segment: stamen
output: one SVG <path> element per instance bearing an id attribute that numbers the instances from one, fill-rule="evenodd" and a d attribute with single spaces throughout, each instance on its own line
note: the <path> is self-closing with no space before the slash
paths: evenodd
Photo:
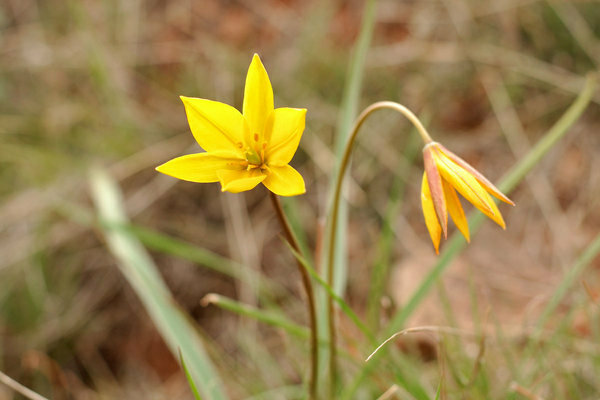
<path id="1" fill-rule="evenodd" d="M 263 145 L 261 149 L 260 150 L 260 156 L 261 160 L 263 160 L 264 162 L 265 156 L 266 143 L 263 143 Z"/>
<path id="2" fill-rule="evenodd" d="M 244 168 L 248 166 L 248 164 L 249 164 L 247 160 L 242 160 L 244 161 L 233 161 L 227 162 L 227 165 L 230 166 L 240 166 L 244 167 Z"/>
<path id="3" fill-rule="evenodd" d="M 254 141 L 258 142 L 259 141 L 259 137 L 258 133 L 255 133 L 254 136 Z"/>

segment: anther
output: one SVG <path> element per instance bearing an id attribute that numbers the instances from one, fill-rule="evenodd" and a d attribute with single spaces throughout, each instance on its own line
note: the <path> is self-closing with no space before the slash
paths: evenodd
<path id="1" fill-rule="evenodd" d="M 257 143 L 259 139 L 259 137 L 258 133 L 255 133 L 254 135 L 254 139 Z"/>

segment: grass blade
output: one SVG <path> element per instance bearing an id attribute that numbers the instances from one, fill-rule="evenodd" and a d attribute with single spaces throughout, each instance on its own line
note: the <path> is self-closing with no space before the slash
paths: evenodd
<path id="1" fill-rule="evenodd" d="M 179 350 L 179 354 L 180 362 L 185 374 L 186 378 L 191 389 L 195 399 L 198 400 L 202 400 L 194 381 L 193 380 L 188 369 L 183 356 L 180 349 Z"/>
<path id="2" fill-rule="evenodd" d="M 376 5 L 376 0 L 367 0 L 363 17 L 361 28 L 350 64 L 347 82 L 344 93 L 338 121 L 335 148 L 336 159 L 341 160 L 345 144 L 357 114 L 367 52 L 370 45 L 375 23 Z M 346 264 L 345 260 L 346 252 L 345 248 L 347 225 L 347 204 L 341 199 L 339 215 L 337 226 L 327 229 L 335 229 L 337 238 L 334 249 L 326 249 L 326 251 L 334 251 L 336 255 L 334 267 L 333 282 L 332 286 L 338 295 L 342 293 L 346 282 Z M 336 172 L 331 177 L 331 194 L 335 184 Z"/>
<path id="3" fill-rule="evenodd" d="M 537 322 L 536 330 L 533 336 L 538 337 L 541 333 L 545 324 L 550 316 L 556 309 L 561 301 L 564 297 L 569 289 L 584 270 L 600 252 L 600 235 L 597 235 L 595 239 L 590 243 L 577 259 L 572 267 L 568 269 L 568 271 L 544 310 Z"/>
<path id="4" fill-rule="evenodd" d="M 175 302 L 152 260 L 142 245 L 134 236 L 123 231 L 106 227 L 103 232 L 110 250 L 117 260 L 121 271 L 137 294 L 169 348 L 176 357 L 179 351 L 186 354 L 189 372 L 202 396 L 209 400 L 227 400 L 222 382 L 206 352 L 200 337 L 191 322 Z M 122 224 L 127 222 L 120 191 L 115 182 L 104 171 L 96 170 L 91 175 L 91 183 L 92 195 L 101 219 L 111 224 Z"/>
<path id="5" fill-rule="evenodd" d="M 275 327 L 281 328 L 291 334 L 305 339 L 309 337 L 309 329 L 293 322 L 281 315 L 254 307 L 250 305 L 241 303 L 232 299 L 213 293 L 212 293 L 205 296 L 202 300 L 202 304 L 205 306 L 212 304 L 237 314 L 250 317 L 259 321 Z"/>
<path id="6" fill-rule="evenodd" d="M 324 280 L 302 255 L 298 253 L 288 244 L 290 250 L 300 264 L 305 268 L 312 278 L 316 280 L 327 292 L 330 297 L 337 303 L 340 308 L 346 315 L 364 335 L 371 343 L 375 343 L 375 336 L 353 311 L 350 306 L 346 303 L 342 297 L 337 295 L 331 286 Z"/>

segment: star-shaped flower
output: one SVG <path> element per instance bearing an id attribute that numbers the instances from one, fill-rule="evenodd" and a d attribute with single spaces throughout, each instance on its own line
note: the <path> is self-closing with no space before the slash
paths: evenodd
<path id="1" fill-rule="evenodd" d="M 305 185 L 302 176 L 289 164 L 298 147 L 305 125 L 306 109 L 288 108 L 274 108 L 272 87 L 266 71 L 258 55 L 255 54 L 248 70 L 245 87 L 242 113 L 233 107 L 223 103 L 199 98 L 181 97 L 184 104 L 190 128 L 195 139 L 206 152 L 188 155 L 173 159 L 157 167 L 156 171 L 187 181 L 203 183 L 220 182 L 222 190 L 235 193 L 250 190 L 262 182 L 273 193 L 283 196 L 292 196 L 305 193 Z"/>
<path id="2" fill-rule="evenodd" d="M 437 142 L 430 142 L 423 149 L 425 169 L 422 182 L 421 201 L 426 224 L 436 252 L 438 254 L 442 231 L 446 239 L 447 235 L 448 212 L 462 235 L 469 241 L 469 230 L 467 220 L 456 192 L 457 191 L 482 212 L 505 229 L 505 223 L 496 204 L 489 194 L 505 202 L 514 206 L 513 202 L 503 194 L 486 178 L 469 164 Z"/>

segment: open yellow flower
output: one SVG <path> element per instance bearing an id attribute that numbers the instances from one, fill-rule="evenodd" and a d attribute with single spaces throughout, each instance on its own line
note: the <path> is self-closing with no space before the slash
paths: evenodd
<path id="1" fill-rule="evenodd" d="M 242 113 L 227 104 L 204 99 L 181 96 L 186 112 L 191 131 L 198 143 L 206 152 L 179 157 L 157 167 L 156 171 L 187 181 L 204 183 L 220 181 L 222 190 L 235 193 L 250 190 L 262 182 L 269 190 L 278 195 L 287 196 L 299 195 L 305 192 L 305 184 L 301 175 L 289 164 L 298 147 L 305 125 L 306 109 L 288 108 L 274 108 L 272 87 L 266 71 L 258 55 L 255 54 L 248 70 L 245 87 Z"/>
<path id="2" fill-rule="evenodd" d="M 457 191 L 483 213 L 505 229 L 505 223 L 496 204 L 490 194 L 502 201 L 514 206 L 513 202 L 503 194 L 488 180 L 469 164 L 437 142 L 430 142 L 423 149 L 425 169 L 422 182 L 421 202 L 427 228 L 436 251 L 439 255 L 439 246 L 442 233 L 447 237 L 448 212 L 458 229 L 468 241 L 470 240 L 467 220 L 456 192 Z"/>

